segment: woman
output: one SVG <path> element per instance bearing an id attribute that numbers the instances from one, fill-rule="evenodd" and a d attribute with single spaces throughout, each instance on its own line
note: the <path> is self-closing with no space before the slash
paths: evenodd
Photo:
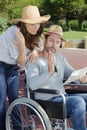
<path id="1" fill-rule="evenodd" d="M 40 36 L 42 32 L 42 24 L 50 19 L 50 15 L 42 16 L 41 17 L 38 8 L 35 6 L 26 6 L 28 7 L 24 7 L 22 11 L 22 18 L 18 19 L 13 19 L 14 25 L 13 26 L 8 28 L 0 37 L 0 130 L 5 130 L 5 104 L 6 96 L 8 96 L 9 102 L 10 103 L 14 100 L 18 98 L 18 91 L 19 85 L 18 70 L 14 68 L 16 68 L 18 64 L 24 66 L 26 62 L 26 59 L 29 58 L 31 62 L 35 62 L 34 61 L 38 55 L 38 51 L 42 50 L 41 49 L 40 44 L 37 43 L 40 43 Z M 17 129 L 19 130 L 19 128 Z"/>

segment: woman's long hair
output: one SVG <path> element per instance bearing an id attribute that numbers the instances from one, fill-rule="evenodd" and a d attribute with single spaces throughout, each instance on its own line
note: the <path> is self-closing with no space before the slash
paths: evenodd
<path id="1" fill-rule="evenodd" d="M 15 25 L 18 27 L 20 27 L 20 30 L 23 35 L 25 39 L 25 44 L 28 49 L 33 50 L 35 46 L 38 47 L 39 39 L 43 31 L 44 24 L 41 23 L 40 26 L 39 31 L 38 29 L 37 34 L 33 35 L 28 32 L 24 24 L 25 23 L 20 22 Z"/>

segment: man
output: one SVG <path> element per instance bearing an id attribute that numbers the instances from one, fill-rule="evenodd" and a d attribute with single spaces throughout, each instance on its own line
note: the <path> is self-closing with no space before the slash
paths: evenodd
<path id="1" fill-rule="evenodd" d="M 62 32 L 62 28 L 60 26 L 56 25 L 51 25 L 48 31 L 45 35 L 44 44 L 44 49 L 40 54 L 40 55 L 35 63 L 32 64 L 28 62 L 26 65 L 28 76 L 27 74 L 27 79 L 29 87 L 33 90 L 40 88 L 42 88 L 53 89 L 58 90 L 65 95 L 66 99 L 66 105 L 67 115 L 71 117 L 74 129 L 77 130 L 86 130 L 86 125 L 85 120 L 86 120 L 85 116 L 87 101 L 87 94 L 77 94 L 69 95 L 71 94 L 66 94 L 63 84 L 63 80 L 65 76 L 67 79 L 70 75 L 74 70 L 74 69 L 67 61 L 63 55 L 58 52 L 58 49 L 61 45 L 63 38 Z M 35 96 L 36 99 L 49 100 L 55 101 L 58 102 L 60 101 L 60 98 L 55 95 L 43 94 L 37 93 Z M 77 82 L 79 82 L 78 80 Z"/>
<path id="2" fill-rule="evenodd" d="M 80 80 L 80 82 L 85 83 L 87 83 L 87 72 L 86 75 L 83 76 Z"/>

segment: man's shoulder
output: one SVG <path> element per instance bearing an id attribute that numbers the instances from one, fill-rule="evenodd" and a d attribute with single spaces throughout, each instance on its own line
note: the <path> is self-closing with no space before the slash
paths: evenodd
<path id="1" fill-rule="evenodd" d="M 38 57 L 36 61 L 33 63 L 32 64 L 29 60 L 29 58 L 26 63 L 26 68 L 30 66 L 35 66 L 42 65 L 47 63 L 47 60 L 46 59 L 42 57 Z"/>

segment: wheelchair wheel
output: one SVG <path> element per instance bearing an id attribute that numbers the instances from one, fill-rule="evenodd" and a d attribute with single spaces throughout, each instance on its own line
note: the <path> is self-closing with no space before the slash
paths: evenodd
<path id="1" fill-rule="evenodd" d="M 51 124 L 48 117 L 46 113 L 39 104 L 32 100 L 33 99 L 24 98 L 20 98 L 18 99 L 17 99 L 10 104 L 6 114 L 6 130 L 52 130 Z"/>

